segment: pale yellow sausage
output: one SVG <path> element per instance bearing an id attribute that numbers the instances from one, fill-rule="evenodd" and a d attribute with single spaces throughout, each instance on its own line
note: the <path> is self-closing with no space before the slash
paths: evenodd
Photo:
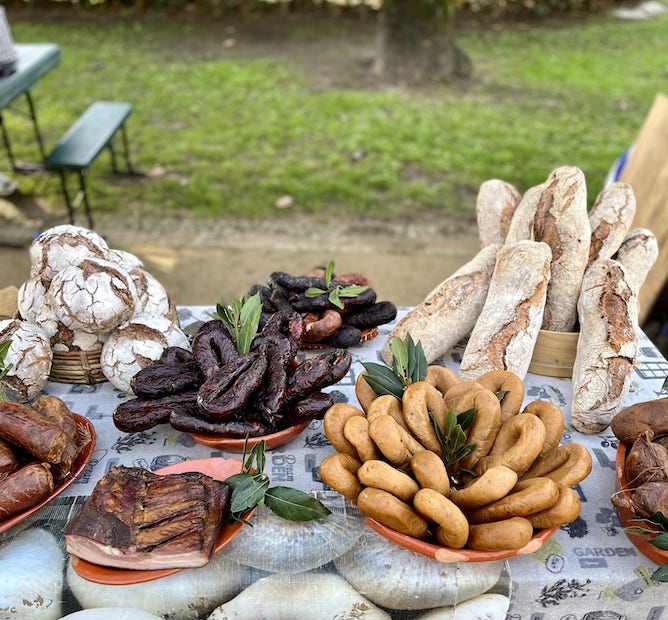
<path id="1" fill-rule="evenodd" d="M 385 394 L 379 396 L 372 401 L 366 411 L 367 419 L 371 420 L 378 415 L 388 414 L 395 419 L 399 425 L 407 429 L 403 416 L 401 400 L 390 394 Z"/>
<path id="2" fill-rule="evenodd" d="M 445 466 L 441 458 L 433 452 L 428 450 L 423 450 L 414 454 L 410 462 L 411 469 L 418 483 L 421 488 L 430 488 L 435 490 L 447 497 L 450 492 L 450 485 L 449 476 Z"/>
<path id="3" fill-rule="evenodd" d="M 413 498 L 419 489 L 417 482 L 409 476 L 386 462 L 381 460 L 369 460 L 364 462 L 357 472 L 358 479 L 364 486 L 378 488 L 389 492 L 405 502 L 411 502 Z"/>
<path id="4" fill-rule="evenodd" d="M 484 523 L 502 520 L 515 516 L 524 517 L 551 507 L 559 500 L 559 487 L 553 480 L 539 477 L 526 480 L 519 481 L 510 493 L 498 500 L 468 513 L 470 523 Z"/>
<path id="5" fill-rule="evenodd" d="M 451 490 L 450 499 L 465 511 L 475 509 L 500 499 L 508 494 L 517 483 L 518 477 L 516 472 L 506 466 L 501 465 L 490 468 L 463 488 Z"/>
<path id="6" fill-rule="evenodd" d="M 494 370 L 485 373 L 475 380 L 497 395 L 501 404 L 502 419 L 503 421 L 519 413 L 525 396 L 525 389 L 521 378 L 513 372 L 508 370 Z"/>
<path id="7" fill-rule="evenodd" d="M 417 538 L 422 538 L 426 536 L 428 531 L 428 522 L 406 503 L 386 491 L 367 486 L 360 493 L 358 497 L 358 506 L 361 512 L 399 532 Z"/>
<path id="8" fill-rule="evenodd" d="M 434 386 L 424 382 L 417 382 L 409 385 L 405 390 L 402 401 L 403 414 L 408 428 L 411 432 L 424 447 L 440 455 L 443 453 L 429 414 L 433 414 L 437 425 L 443 430 L 445 426 L 446 410 L 442 395 Z"/>
<path id="9" fill-rule="evenodd" d="M 549 401 L 536 400 L 527 404 L 522 413 L 531 413 L 537 416 L 543 423 L 546 429 L 546 436 L 543 447 L 540 453 L 541 455 L 556 447 L 560 444 L 565 426 L 565 422 L 563 414 L 560 408 Z"/>
<path id="10" fill-rule="evenodd" d="M 528 544 L 533 536 L 533 527 L 527 518 L 521 517 L 513 517 L 505 520 L 481 524 L 470 524 L 469 529 L 469 537 L 466 545 L 471 549 L 492 551 L 513 550 L 520 549 Z"/>
<path id="11" fill-rule="evenodd" d="M 489 453 L 496 438 L 501 425 L 501 405 L 495 394 L 486 388 L 470 391 L 461 397 L 455 407 L 455 412 L 459 414 L 469 409 L 475 409 L 475 417 L 467 432 L 467 444 L 475 444 L 475 450 L 459 461 L 458 468 L 473 469 L 480 459 Z"/>
<path id="12" fill-rule="evenodd" d="M 428 366 L 425 381 L 426 382 L 432 385 L 443 395 L 451 388 L 459 382 L 457 375 L 446 367 L 434 364 Z"/>
<path id="13" fill-rule="evenodd" d="M 371 403 L 378 396 L 373 389 L 364 378 L 368 371 L 364 370 L 357 377 L 355 385 L 355 393 L 361 408 L 365 413 L 367 411 Z"/>
<path id="14" fill-rule="evenodd" d="M 569 486 L 559 485 L 559 497 L 556 503 L 548 509 L 526 516 L 535 529 L 545 529 L 560 526 L 573 521 L 579 516 L 581 505 L 580 500 L 575 490 Z"/>
<path id="15" fill-rule="evenodd" d="M 369 423 L 369 435 L 382 455 L 391 463 L 402 469 L 407 469 L 413 455 L 404 440 L 403 429 L 389 414 L 375 416 Z"/>
<path id="16" fill-rule="evenodd" d="M 347 454 L 356 459 L 359 458 L 356 448 L 345 438 L 343 430 L 347 420 L 354 416 L 364 416 L 364 413 L 359 409 L 351 405 L 344 403 L 335 403 L 326 412 L 323 418 L 323 430 L 328 439 L 337 452 Z"/>
<path id="17" fill-rule="evenodd" d="M 319 471 L 320 476 L 326 484 L 354 503 L 356 503 L 359 494 L 363 488 L 357 476 L 357 472 L 362 463 L 346 454 L 341 453 L 337 453 L 325 457 L 320 464 Z"/>
<path id="18" fill-rule="evenodd" d="M 368 460 L 377 459 L 381 456 L 376 445 L 369 434 L 369 422 L 365 416 L 353 416 L 345 422 L 343 430 L 344 436 L 356 449 L 360 459 L 363 463 Z"/>
<path id="19" fill-rule="evenodd" d="M 439 542 L 445 546 L 453 548 L 461 548 L 465 546 L 469 535 L 469 523 L 463 512 L 454 503 L 437 491 L 429 488 L 423 488 L 418 491 L 413 499 L 413 506 L 418 513 L 430 521 L 438 524 L 436 535 Z"/>
<path id="20" fill-rule="evenodd" d="M 571 443 L 556 447 L 538 458 L 531 468 L 525 472 L 522 478 L 530 478 L 540 476 L 549 478 L 560 484 L 572 487 L 586 478 L 592 470 L 592 459 L 590 453 L 582 444 Z"/>
<path id="21" fill-rule="evenodd" d="M 546 432 L 543 424 L 534 414 L 522 414 L 513 416 L 504 421 L 497 435 L 496 439 L 488 456 L 481 458 L 476 467 L 477 473 L 483 473 L 489 468 L 496 465 L 505 465 L 517 472 L 520 477 L 533 463 L 543 446 Z"/>
<path id="22" fill-rule="evenodd" d="M 443 397 L 447 412 L 451 407 L 455 406 L 459 399 L 461 398 L 470 391 L 484 387 L 475 381 L 464 381 L 456 384 L 445 393 Z"/>

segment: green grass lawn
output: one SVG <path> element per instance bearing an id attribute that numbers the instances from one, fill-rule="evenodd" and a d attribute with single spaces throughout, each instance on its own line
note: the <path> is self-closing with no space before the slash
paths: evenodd
<path id="1" fill-rule="evenodd" d="M 250 42 L 228 49 L 223 43 L 228 33 L 226 21 L 169 19 L 148 15 L 84 22 L 62 10 L 51 20 L 27 10 L 9 16 L 16 42 L 54 41 L 62 47 L 62 64 L 38 84 L 33 92 L 48 147 L 52 145 L 93 99 L 128 100 L 135 105 L 129 124 L 133 160 L 143 170 L 163 170 L 150 178 L 111 179 L 102 160 L 90 172 L 95 209 L 131 212 L 264 217 L 275 212 L 275 200 L 286 193 L 294 197 L 293 211 L 328 216 L 338 214 L 401 218 L 447 212 L 452 218 L 472 216 L 478 185 L 488 178 L 503 178 L 523 190 L 544 180 L 551 170 L 566 163 L 578 166 L 585 172 L 592 201 L 614 159 L 634 140 L 657 93 L 667 91 L 668 66 L 665 54 L 666 15 L 646 22 L 628 22 L 600 16 L 549 27 L 465 26 L 457 39 L 472 61 L 475 73 L 469 83 L 408 89 L 380 87 L 372 82 L 327 87 L 315 86 L 310 76 L 267 45 L 254 54 Z M 356 23 L 334 24 L 334 18 L 322 21 L 322 52 L 331 71 L 337 47 L 364 35 L 372 46 L 373 28 Z M 32 176 L 20 179 L 22 192 L 32 192 L 51 203 L 62 204 L 57 177 Z M 13 116 L 5 118 L 20 149 L 30 149 L 30 127 Z M 290 36 L 315 37 L 312 24 Z"/>

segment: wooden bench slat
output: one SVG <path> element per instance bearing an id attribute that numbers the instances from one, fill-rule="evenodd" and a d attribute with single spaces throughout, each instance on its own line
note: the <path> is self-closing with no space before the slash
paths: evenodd
<path id="1" fill-rule="evenodd" d="M 98 101 L 91 105 L 61 138 L 56 146 L 46 158 L 46 166 L 51 169 L 85 170 L 90 166 L 109 143 L 132 111 L 132 105 L 125 102 Z"/>

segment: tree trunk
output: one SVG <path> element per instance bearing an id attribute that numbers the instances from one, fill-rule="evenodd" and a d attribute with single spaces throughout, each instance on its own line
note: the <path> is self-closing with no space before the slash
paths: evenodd
<path id="1" fill-rule="evenodd" d="M 375 73 L 388 81 L 410 83 L 449 81 L 456 77 L 468 77 L 472 71 L 469 59 L 455 44 L 454 25 L 454 0 L 384 0 L 382 9 L 379 15 L 378 38 L 374 69 Z"/>

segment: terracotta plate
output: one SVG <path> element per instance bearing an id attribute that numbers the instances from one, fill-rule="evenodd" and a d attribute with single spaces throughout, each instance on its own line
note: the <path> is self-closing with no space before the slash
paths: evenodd
<path id="1" fill-rule="evenodd" d="M 641 553 L 654 562 L 660 565 L 668 563 L 668 551 L 664 551 L 648 543 L 649 538 L 646 536 L 625 533 L 629 539 Z M 624 467 L 627 451 L 627 445 L 620 443 L 617 449 L 616 456 L 616 474 L 619 487 L 621 491 L 627 497 L 631 496 L 625 476 Z M 642 522 L 636 522 L 632 521 L 636 516 L 629 510 L 625 508 L 616 506 L 620 521 L 623 527 L 639 525 L 643 527 L 649 527 L 649 524 Z"/>
<path id="2" fill-rule="evenodd" d="M 402 547 L 444 563 L 463 562 L 484 562 L 501 560 L 516 556 L 532 553 L 536 551 L 555 533 L 558 528 L 551 528 L 538 531 L 533 537 L 529 543 L 520 549 L 497 551 L 484 551 L 468 549 L 456 549 L 441 546 L 400 533 L 371 518 L 366 518 L 365 522 L 378 533 L 384 537 Z"/>
<path id="3" fill-rule="evenodd" d="M 75 556 L 71 556 L 72 567 L 77 574 L 89 581 L 107 585 L 127 585 L 141 583 L 161 578 L 180 572 L 183 568 L 160 569 L 154 570 L 129 570 L 103 566 L 92 563 Z M 229 476 L 241 471 L 243 463 L 236 459 L 211 458 L 180 462 L 155 471 L 159 474 L 167 474 L 189 472 L 200 472 L 222 481 L 226 480 Z M 214 553 L 218 552 L 236 536 L 244 526 L 242 522 L 226 523 L 221 528 L 217 542 L 214 549 Z M 251 517 L 253 510 L 244 515 L 245 520 Z"/>
<path id="4" fill-rule="evenodd" d="M 262 440 L 265 440 L 265 450 L 270 450 L 281 446 L 287 443 L 300 434 L 308 427 L 311 421 L 307 421 L 298 425 L 291 426 L 280 431 L 263 436 L 249 438 L 247 446 L 250 448 Z M 243 453 L 245 439 L 241 438 L 228 438 L 223 436 L 191 433 L 190 434 L 198 443 L 230 452 Z"/>
<path id="5" fill-rule="evenodd" d="M 5 531 L 17 524 L 36 512 L 60 494 L 74 482 L 82 473 L 92 458 L 95 446 L 95 430 L 93 424 L 86 418 L 77 414 L 73 414 L 79 431 L 80 444 L 81 449 L 73 464 L 71 473 L 64 482 L 56 485 L 52 493 L 37 505 L 0 523 L 0 533 Z"/>

